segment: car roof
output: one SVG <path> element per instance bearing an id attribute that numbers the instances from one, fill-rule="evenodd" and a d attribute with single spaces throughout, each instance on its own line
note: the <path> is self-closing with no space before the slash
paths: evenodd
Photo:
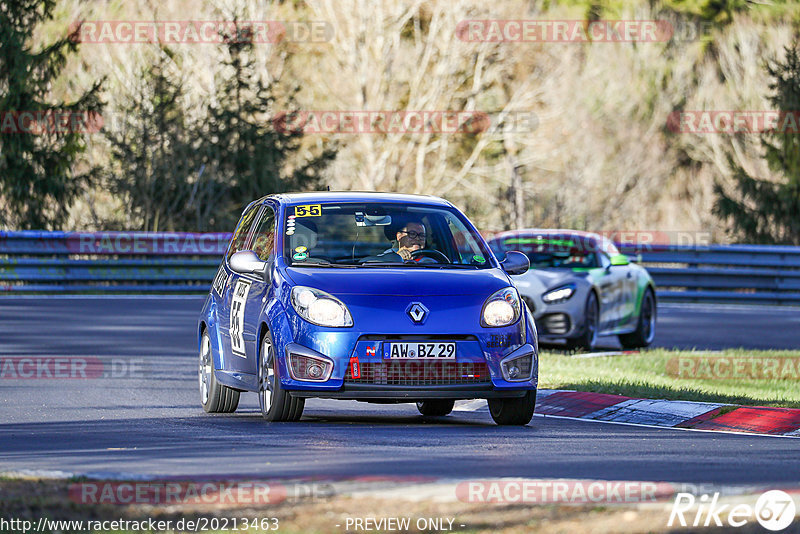
<path id="1" fill-rule="evenodd" d="M 583 231 L 566 229 L 545 229 L 531 228 L 529 229 L 523 229 L 507 231 L 499 233 L 493 236 L 492 240 L 496 240 L 505 239 L 510 237 L 533 236 L 539 236 L 571 238 L 579 239 L 586 243 L 597 243 L 603 241 L 603 237 L 595 233 Z"/>
<path id="2" fill-rule="evenodd" d="M 324 191 L 320 192 L 282 193 L 264 197 L 258 201 L 262 203 L 272 198 L 283 204 L 290 205 L 309 203 L 338 202 L 385 202 L 432 205 L 452 207 L 451 203 L 437 196 L 396 193 L 378 192 L 344 191 Z"/>
<path id="3" fill-rule="evenodd" d="M 527 229 L 514 230 L 498 233 L 489 240 L 490 243 L 496 243 L 509 238 L 534 237 L 546 237 L 552 239 L 572 239 L 578 242 L 583 250 L 602 250 L 611 255 L 619 253 L 613 241 L 599 234 L 590 232 L 566 229 L 543 229 L 531 228 Z"/>

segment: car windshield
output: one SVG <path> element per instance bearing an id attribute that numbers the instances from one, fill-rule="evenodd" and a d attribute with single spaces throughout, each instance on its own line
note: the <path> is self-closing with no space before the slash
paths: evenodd
<path id="1" fill-rule="evenodd" d="M 524 253 L 529 259 L 532 269 L 554 269 L 565 268 L 569 269 L 594 268 L 598 267 L 597 255 L 594 246 L 584 247 L 582 240 L 565 237 L 512 237 L 492 242 L 492 248 L 502 256 L 506 251 L 515 250 Z"/>
<path id="2" fill-rule="evenodd" d="M 460 213 L 454 209 L 386 203 L 318 203 L 287 207 L 282 227 L 284 234 L 284 257 L 287 264 L 292 266 L 368 268 L 394 267 L 413 268 L 449 268 L 472 269 L 491 268 L 490 253 L 480 235 L 473 231 Z"/>

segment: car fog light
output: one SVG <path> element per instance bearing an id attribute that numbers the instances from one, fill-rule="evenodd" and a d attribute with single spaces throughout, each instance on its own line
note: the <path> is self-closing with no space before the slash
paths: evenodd
<path id="1" fill-rule="evenodd" d="M 501 362 L 501 367 L 505 380 L 510 381 L 526 381 L 531 379 L 533 363 L 533 354 L 524 354 Z"/>
<path id="2" fill-rule="evenodd" d="M 320 365 L 316 364 L 311 364 L 307 369 L 307 373 L 309 377 L 314 378 L 319 378 L 323 373 L 323 369 Z"/>
<path id="3" fill-rule="evenodd" d="M 300 354 L 289 353 L 289 368 L 291 376 L 295 380 L 318 381 L 325 381 L 329 379 L 332 369 L 332 362 L 326 361 L 322 359 Z"/>

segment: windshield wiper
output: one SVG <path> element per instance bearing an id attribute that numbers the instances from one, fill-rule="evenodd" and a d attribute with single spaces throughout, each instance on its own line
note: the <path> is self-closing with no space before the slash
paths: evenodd
<path id="1" fill-rule="evenodd" d="M 396 262 L 364 262 L 359 265 L 363 267 L 370 267 L 374 266 L 379 267 L 401 267 L 424 268 L 438 268 L 476 269 L 479 267 L 474 265 L 458 264 L 436 263 Z"/>
<path id="2" fill-rule="evenodd" d="M 358 265 L 364 267 L 366 266 L 371 267 L 389 267 L 404 266 L 409 265 L 404 262 L 363 262 Z"/>
<path id="3" fill-rule="evenodd" d="M 356 265 L 342 264 L 331 263 L 329 260 L 319 259 L 316 258 L 309 262 L 304 261 L 294 262 L 291 265 L 291 267 L 310 267 L 351 268 L 357 267 Z"/>

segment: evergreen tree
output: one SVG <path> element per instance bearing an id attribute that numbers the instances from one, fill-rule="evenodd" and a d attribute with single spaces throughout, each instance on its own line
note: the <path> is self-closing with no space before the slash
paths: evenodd
<path id="1" fill-rule="evenodd" d="M 204 231 L 215 227 L 215 205 L 218 198 L 224 194 L 224 187 L 210 180 L 197 149 L 198 142 L 194 134 L 194 125 L 187 123 L 185 108 L 183 81 L 175 78 L 180 71 L 174 63 L 170 49 L 163 47 L 153 65 L 142 71 L 134 88 L 122 110 L 120 129 L 108 132 L 107 137 L 111 146 L 111 168 L 109 179 L 115 192 L 122 198 L 128 217 L 128 228 L 147 231 L 172 231 L 181 230 Z"/>
<path id="2" fill-rule="evenodd" d="M 296 108 L 293 93 L 280 93 L 276 83 L 264 83 L 258 73 L 260 69 L 254 57 L 252 36 L 244 32 L 226 39 L 228 57 L 218 79 L 215 103 L 211 105 L 200 137 L 204 140 L 208 169 L 216 174 L 215 179 L 228 185 L 228 205 L 218 207 L 230 214 L 231 222 L 235 223 L 244 205 L 257 198 L 274 193 L 320 188 L 321 173 L 335 157 L 336 148 L 329 148 L 303 159 L 299 158 L 303 133 L 295 130 L 280 131 L 271 124 L 277 109 L 290 112 Z"/>
<path id="3" fill-rule="evenodd" d="M 744 241 L 755 243 L 800 245 L 800 134 L 780 127 L 794 118 L 796 124 L 800 110 L 800 51 L 797 43 L 786 49 L 786 62 L 773 62 L 765 67 L 772 80 L 769 87 L 772 93 L 769 100 L 774 109 L 780 112 L 777 129 L 763 133 L 761 139 L 765 159 L 771 170 L 782 175 L 782 180 L 775 182 L 751 176 L 729 156 L 729 163 L 733 169 L 736 188 L 735 194 L 728 194 L 719 183 L 714 187 L 718 196 L 714 211 L 717 215 L 730 222 Z"/>
<path id="4" fill-rule="evenodd" d="M 47 114 L 41 124 L 45 130 L 35 133 L 20 133 L 16 119 L 20 113 L 29 112 L 55 113 L 70 117 L 70 113 L 99 113 L 102 107 L 99 97 L 101 81 L 96 83 L 74 102 L 53 101 L 50 97 L 50 88 L 61 72 L 69 55 L 77 51 L 75 35 L 68 35 L 38 51 L 31 50 L 30 42 L 38 24 L 51 19 L 56 0 L 15 0 L 0 4 L 0 110 L 3 114 L 3 131 L 0 135 L 0 226 L 18 229 L 36 229 L 57 228 L 65 221 L 71 203 L 97 171 L 93 167 L 81 173 L 75 171 L 76 162 L 85 149 L 85 127 L 68 126 L 63 132 L 58 128 L 47 128 Z"/>

